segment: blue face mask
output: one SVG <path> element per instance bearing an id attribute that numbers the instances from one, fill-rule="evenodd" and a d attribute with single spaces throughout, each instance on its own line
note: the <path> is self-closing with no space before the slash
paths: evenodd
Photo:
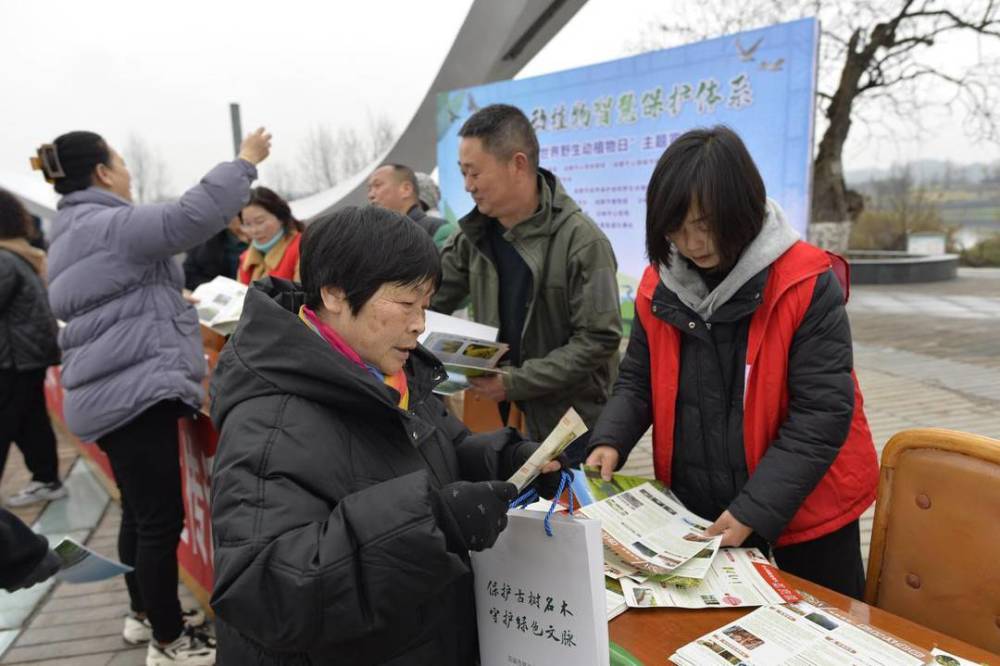
<path id="1" fill-rule="evenodd" d="M 252 241 L 252 246 L 256 249 L 265 254 L 269 251 L 282 239 L 285 234 L 285 230 L 280 228 L 276 235 L 268 241 L 261 243 L 256 240 Z"/>

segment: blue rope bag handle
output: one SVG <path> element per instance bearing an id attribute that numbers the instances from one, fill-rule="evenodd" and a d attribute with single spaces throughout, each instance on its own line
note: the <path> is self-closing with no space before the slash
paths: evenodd
<path id="1" fill-rule="evenodd" d="M 571 483 L 573 478 L 570 472 L 564 469 L 560 473 L 560 483 L 557 492 L 552 501 L 544 521 L 544 528 L 547 536 L 552 537 L 551 518 L 558 504 L 558 500 L 562 495 L 564 490 L 568 490 L 568 506 L 570 515 L 573 515 L 574 510 L 575 498 Z M 535 488 L 531 487 L 510 503 L 509 508 L 523 508 L 539 499 L 539 494 Z"/>

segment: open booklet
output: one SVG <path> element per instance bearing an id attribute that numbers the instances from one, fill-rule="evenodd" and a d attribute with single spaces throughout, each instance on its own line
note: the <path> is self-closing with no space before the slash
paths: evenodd
<path id="1" fill-rule="evenodd" d="M 704 579 L 721 544 L 721 536 L 708 537 L 704 533 L 709 524 L 689 511 L 674 497 L 662 491 L 652 483 L 644 484 L 582 507 L 580 512 L 587 517 L 600 520 L 605 545 L 627 565 L 646 573 L 656 575 L 675 574 L 679 567 L 697 557 L 683 572 L 686 577 Z"/>
<path id="2" fill-rule="evenodd" d="M 448 373 L 448 379 L 435 388 L 436 393 L 448 395 L 470 388 L 468 379 L 503 372 L 496 366 L 508 349 L 508 345 L 496 341 L 498 334 L 497 328 L 427 310 L 425 314 L 425 330 L 418 341 L 440 360 Z"/>
<path id="3" fill-rule="evenodd" d="M 198 313 L 199 321 L 222 335 L 230 335 L 235 329 L 241 315 L 247 291 L 247 286 L 224 276 L 218 276 L 209 282 L 201 284 L 193 291 L 192 296 L 198 301 L 195 307 Z"/>
<path id="4" fill-rule="evenodd" d="M 419 339 L 420 343 L 436 356 L 448 372 L 448 379 L 435 387 L 433 391 L 446 396 L 469 388 L 469 377 L 481 377 L 502 372 L 497 366 L 509 346 L 496 340 L 499 333 L 497 328 L 427 310 L 423 333 Z"/>
<path id="5" fill-rule="evenodd" d="M 57 579 L 71 583 L 83 583 L 94 582 L 131 572 L 133 568 L 105 557 L 79 543 L 70 537 L 65 537 L 53 549 L 61 561 L 60 570 L 54 575 Z"/>
<path id="6" fill-rule="evenodd" d="M 918 666 L 937 663 L 932 655 L 924 650 L 874 627 L 857 622 L 842 611 L 815 600 L 813 604 L 804 601 L 793 604 L 762 607 L 680 648 L 669 658 L 673 663 L 682 666 L 726 666 L 737 664 L 744 666 L 797 666 L 803 664 L 874 666 Z"/>

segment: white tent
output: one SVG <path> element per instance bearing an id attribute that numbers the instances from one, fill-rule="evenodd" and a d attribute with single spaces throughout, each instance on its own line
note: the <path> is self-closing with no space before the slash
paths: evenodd
<path id="1" fill-rule="evenodd" d="M 55 216 L 58 197 L 51 184 L 46 183 L 41 173 L 26 168 L 24 172 L 0 172 L 0 189 L 4 189 L 12 193 L 19 198 L 31 214 L 35 215 L 45 220 L 51 219 Z"/>

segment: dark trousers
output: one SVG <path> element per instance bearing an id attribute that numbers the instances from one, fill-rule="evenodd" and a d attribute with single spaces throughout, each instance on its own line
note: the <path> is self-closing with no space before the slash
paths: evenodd
<path id="1" fill-rule="evenodd" d="M 45 368 L 28 371 L 0 370 L 0 477 L 3 471 L 12 440 L 18 446 L 35 481 L 49 483 L 58 481 L 58 462 L 55 437 L 47 412 L 44 391 Z"/>
<path id="2" fill-rule="evenodd" d="M 182 411 L 177 402 L 165 401 L 155 405 L 124 426 L 99 439 L 98 445 L 108 455 L 121 495 L 122 516 L 118 542 L 119 557 L 123 563 L 134 567 L 134 572 L 125 575 L 132 611 L 145 613 L 152 624 L 154 638 L 164 643 L 179 637 L 183 627 L 178 592 L 178 572 L 177 549 L 183 525 L 184 512 L 180 476 L 177 420 Z"/>
<path id="3" fill-rule="evenodd" d="M 863 596 L 865 584 L 865 577 L 860 548 L 860 536 L 859 521 L 855 520 L 842 528 L 831 533 L 810 541 L 774 549 L 773 556 L 780 569 L 850 597 L 861 600 Z M 752 546 L 756 544 L 749 541 L 743 545 Z"/>

